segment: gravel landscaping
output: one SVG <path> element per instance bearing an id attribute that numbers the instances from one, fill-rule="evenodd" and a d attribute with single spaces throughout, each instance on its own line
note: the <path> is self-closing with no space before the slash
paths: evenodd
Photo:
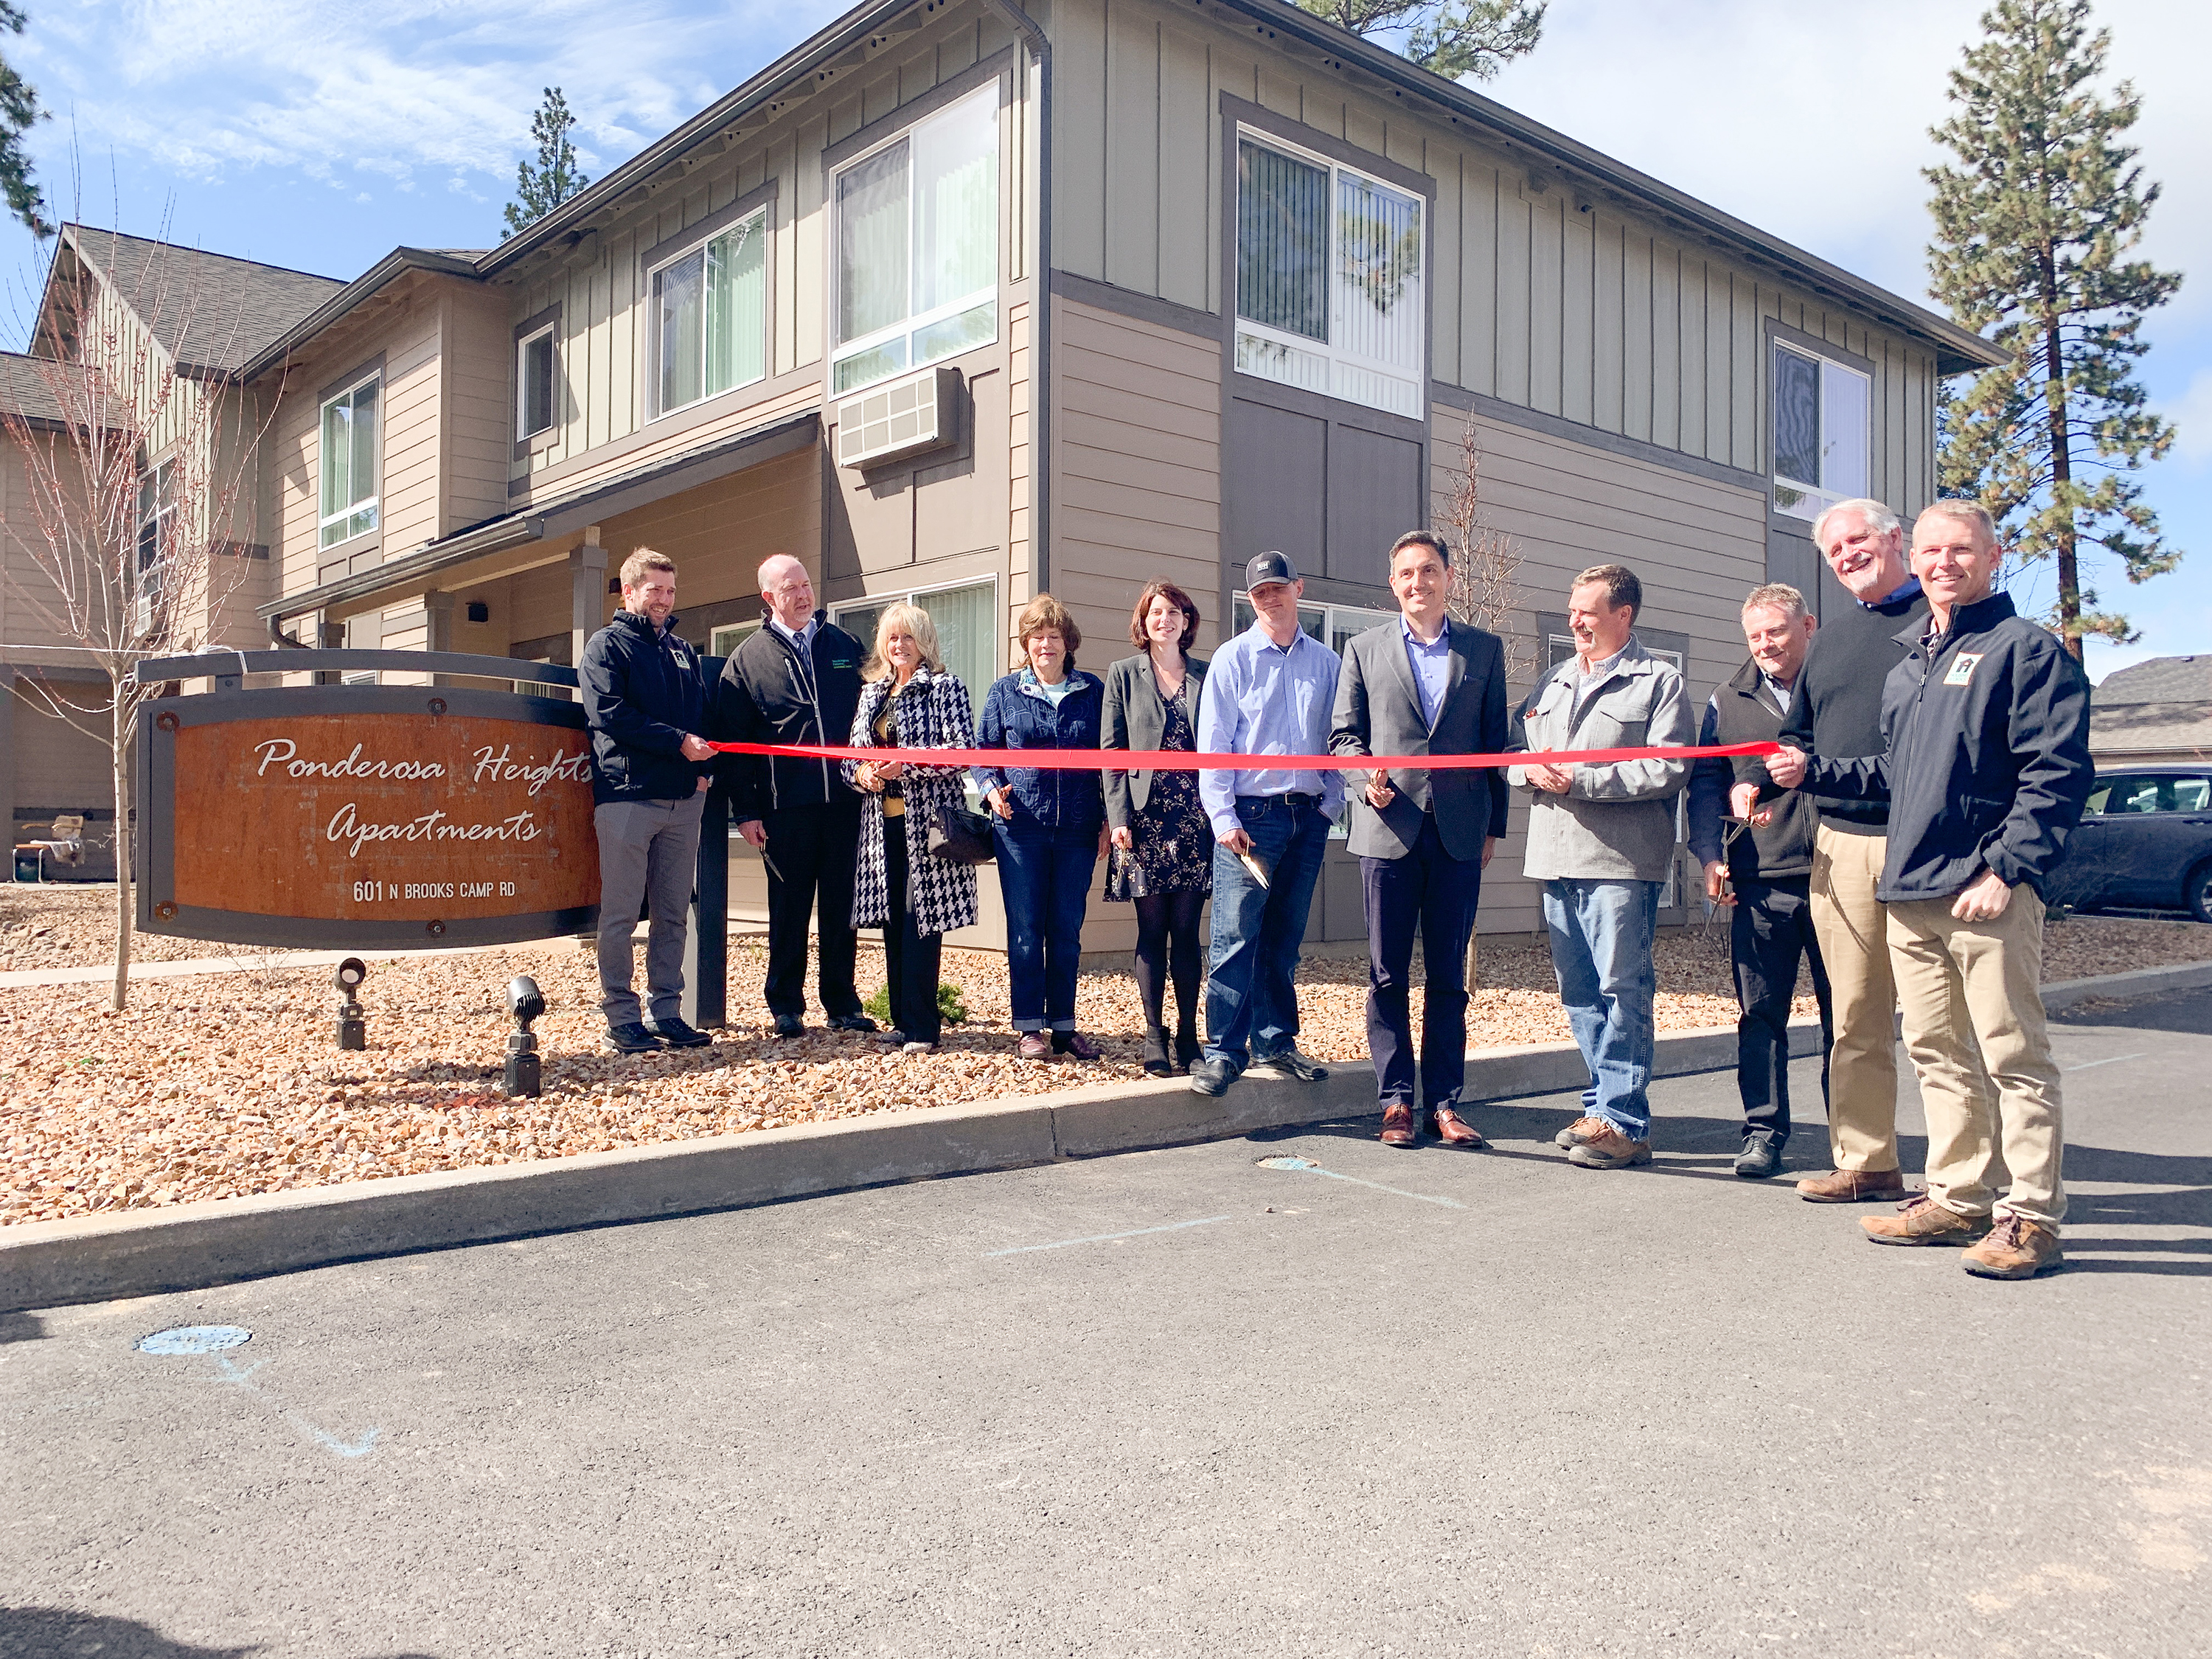
<path id="1" fill-rule="evenodd" d="M 944 976 L 961 985 L 970 1015 L 932 1056 L 890 1055 L 867 1038 L 814 1030 L 797 1042 L 776 1042 L 757 1012 L 765 951 L 733 941 L 729 978 L 735 1023 L 708 1049 L 632 1058 L 598 1053 L 597 984 L 590 955 L 567 939 L 377 965 L 364 989 L 368 1051 L 337 1052 L 327 972 L 253 966 L 261 953 L 157 940 L 160 957 L 221 956 L 246 965 L 240 971 L 135 983 L 127 1011 L 110 1011 L 97 984 L 0 990 L 0 1224 L 599 1151 L 1139 1078 L 1136 990 L 1125 972 L 1085 975 L 1078 1016 L 1108 1055 L 1097 1065 L 1014 1059 L 1002 957 L 948 950 Z M 112 888 L 0 887 L 0 966 L 48 969 L 101 961 Z M 1469 1040 L 1477 1046 L 1567 1041 L 1546 953 L 1526 936 L 1485 938 Z M 2212 958 L 2212 931 L 2194 924 L 2077 919 L 2048 929 L 2045 974 L 2052 981 Z M 1668 931 L 1661 940 L 1658 1024 L 1663 1031 L 1722 1024 L 1734 1018 L 1724 925 Z M 1302 1047 L 1322 1059 L 1365 1064 L 1364 960 L 1310 960 L 1301 972 Z M 536 976 L 551 1008 L 537 1026 L 545 1054 L 544 1097 L 511 1102 L 495 1091 L 505 1039 L 504 985 L 518 972 Z M 864 995 L 882 983 L 881 951 L 864 943 L 860 968 Z"/>

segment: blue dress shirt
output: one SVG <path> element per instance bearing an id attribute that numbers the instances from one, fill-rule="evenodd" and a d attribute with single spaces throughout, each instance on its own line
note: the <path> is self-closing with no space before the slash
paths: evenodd
<path id="1" fill-rule="evenodd" d="M 1221 647 L 1208 667 L 1197 736 L 1201 752 L 1316 756 L 1328 754 L 1334 702 L 1342 665 L 1339 655 L 1301 630 L 1288 649 L 1275 645 L 1256 619 L 1251 627 Z M 1333 819 L 1340 809 L 1344 793 L 1341 772 L 1258 769 L 1249 770 L 1206 769 L 1198 773 L 1200 800 L 1218 837 L 1238 830 L 1235 798 L 1301 793 L 1321 796 L 1324 814 Z"/>
<path id="2" fill-rule="evenodd" d="M 1433 730 L 1449 682 L 1450 644 L 1448 621 L 1441 626 L 1437 639 L 1431 643 L 1423 642 L 1401 615 L 1401 632 L 1425 725 Z"/>

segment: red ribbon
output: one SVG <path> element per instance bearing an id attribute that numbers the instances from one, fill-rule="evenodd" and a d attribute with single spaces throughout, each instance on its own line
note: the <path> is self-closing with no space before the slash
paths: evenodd
<path id="1" fill-rule="evenodd" d="M 906 763 L 926 767 L 1085 770 L 1177 770 L 1298 771 L 1398 769 L 1446 770 L 1480 769 L 1516 765 L 1601 763 L 1651 759 L 1679 760 L 1772 755 L 1782 746 L 1770 740 L 1724 745 L 1643 747 L 1480 754 L 1394 756 L 1268 755 L 1152 750 L 1033 749 L 916 749 L 715 742 L 709 746 L 723 753 L 780 757 Z"/>

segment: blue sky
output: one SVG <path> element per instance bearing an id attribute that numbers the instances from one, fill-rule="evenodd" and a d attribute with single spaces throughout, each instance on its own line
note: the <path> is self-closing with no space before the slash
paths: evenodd
<path id="1" fill-rule="evenodd" d="M 29 142 L 51 204 L 70 216 L 338 277 L 356 276 L 396 244 L 471 248 L 495 243 L 542 87 L 560 84 L 577 112 L 586 171 L 596 178 L 846 9 L 831 0 L 713 5 L 645 0 L 615 9 L 577 0 L 32 0 L 29 30 L 4 46 L 54 115 Z M 1975 30 L 1981 0 L 1856 0 L 1851 30 L 1838 30 L 1830 9 L 1733 0 L 1655 8 L 1646 0 L 1554 0 L 1544 45 L 1485 89 L 1516 108 L 1902 294 L 1923 295 L 1928 224 L 1919 169 L 1936 156 L 1925 130 L 1945 113 L 1944 76 Z M 2113 64 L 2146 98 L 2137 137 L 2148 176 L 2165 184 L 2146 251 L 2191 280 L 2151 325 L 2145 374 L 2155 405 L 2182 426 L 2177 451 L 2147 473 L 2149 494 L 2174 544 L 2196 551 L 2176 573 L 2137 587 L 2107 580 L 2102 599 L 2142 629 L 2136 647 L 2091 646 L 2092 676 L 2144 656 L 2212 649 L 2212 103 L 2193 82 L 2212 52 L 2212 10 L 2191 0 L 2100 0 L 2098 16 L 2115 34 Z M 41 268 L 36 246 L 12 221 L 0 236 L 9 344 L 20 344 Z"/>

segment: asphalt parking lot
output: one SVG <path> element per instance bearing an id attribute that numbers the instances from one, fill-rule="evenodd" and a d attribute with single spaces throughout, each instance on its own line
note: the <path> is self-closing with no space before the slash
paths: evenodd
<path id="1" fill-rule="evenodd" d="M 1949 1249 L 1886 1250 L 1859 1241 L 1856 1211 L 1733 1179 L 1733 1081 L 1723 1073 L 1660 1084 L 1652 1169 L 1573 1170 L 1548 1142 L 1575 1109 L 1564 1097 L 1478 1109 L 1492 1152 L 1382 1149 L 1373 1121 L 309 1272 L 216 1291 L 0 1317 L 0 1655 L 359 1656 L 1599 1654 L 2198 1655 L 2212 1609 L 2212 992 L 2078 1011 L 2061 1022 L 2073 1201 L 2066 1271 L 2027 1285 L 1969 1279 Z M 240 1346 L 198 1354 L 141 1352 L 149 1333 L 207 1325 L 251 1330 Z M 1825 1166 L 1814 1067 L 1801 1063 L 1795 1169 Z"/>

